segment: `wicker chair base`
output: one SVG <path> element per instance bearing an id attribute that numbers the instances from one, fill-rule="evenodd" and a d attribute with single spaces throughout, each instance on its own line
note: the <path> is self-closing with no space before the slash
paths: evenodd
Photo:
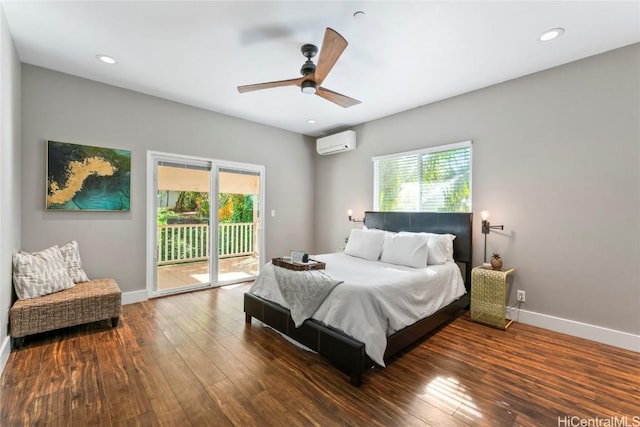
<path id="1" fill-rule="evenodd" d="M 69 289 L 36 298 L 16 301 L 9 311 L 10 329 L 10 335 L 15 338 L 14 346 L 19 347 L 24 344 L 24 337 L 29 335 L 81 324 L 110 319 L 113 327 L 117 326 L 121 310 L 121 292 L 115 280 L 108 278 L 106 279 L 96 279 L 88 282 L 80 283 Z"/>

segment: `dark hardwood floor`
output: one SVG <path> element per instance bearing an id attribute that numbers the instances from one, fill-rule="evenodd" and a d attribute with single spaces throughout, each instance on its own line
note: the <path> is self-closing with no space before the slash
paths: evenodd
<path id="1" fill-rule="evenodd" d="M 108 321 L 30 337 L 24 349 L 12 352 L 0 382 L 0 425 L 93 426 L 152 425 L 181 426 L 327 426 L 342 425 L 365 426 L 571 426 L 582 420 L 624 419 L 631 425 L 640 425 L 640 354 L 516 323 L 507 331 L 494 330 L 461 317 L 392 361 L 387 368 L 368 371 L 361 388 L 350 387 L 347 376 L 333 368 L 318 356 L 298 348 L 255 320 L 251 327 L 245 326 L 241 297 L 250 285 L 243 285 L 172 296 L 124 306 L 120 325 L 112 330 Z"/>

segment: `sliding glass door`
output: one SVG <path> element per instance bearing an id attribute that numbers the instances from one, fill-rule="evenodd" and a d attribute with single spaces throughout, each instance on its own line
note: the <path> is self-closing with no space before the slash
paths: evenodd
<path id="1" fill-rule="evenodd" d="M 218 172 L 218 282 L 225 283 L 250 280 L 259 274 L 260 260 L 259 238 L 260 222 L 260 181 L 261 177 L 259 171 L 225 167 L 219 167 Z"/>
<path id="2" fill-rule="evenodd" d="M 150 297 L 253 280 L 259 273 L 263 231 L 260 214 L 263 206 L 264 170 L 262 166 L 150 152 L 147 160 L 148 170 L 147 200 L 148 210 L 147 289 Z"/>
<path id="3" fill-rule="evenodd" d="M 158 158 L 155 163 L 156 175 L 156 208 L 157 216 L 156 239 L 156 263 L 155 271 L 156 277 L 154 291 L 160 294 L 209 286 L 211 282 L 211 229 L 210 225 L 211 173 L 211 162 L 195 159 Z"/>

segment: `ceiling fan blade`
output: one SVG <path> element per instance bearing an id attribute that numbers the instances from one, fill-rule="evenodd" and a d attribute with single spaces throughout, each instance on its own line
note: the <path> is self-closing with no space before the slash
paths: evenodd
<path id="1" fill-rule="evenodd" d="M 358 104 L 362 101 L 357 100 L 336 92 L 330 90 L 322 87 L 317 88 L 316 96 L 317 95 L 342 107 L 347 108 Z"/>
<path id="2" fill-rule="evenodd" d="M 300 86 L 303 80 L 303 76 L 299 78 L 290 79 L 286 80 L 269 82 L 257 84 L 247 85 L 237 87 L 238 92 L 243 93 L 258 90 L 286 86 Z"/>
<path id="3" fill-rule="evenodd" d="M 326 28 L 325 34 L 318 60 L 315 73 L 315 80 L 318 86 L 320 86 L 349 43 L 339 34 L 331 28 Z"/>

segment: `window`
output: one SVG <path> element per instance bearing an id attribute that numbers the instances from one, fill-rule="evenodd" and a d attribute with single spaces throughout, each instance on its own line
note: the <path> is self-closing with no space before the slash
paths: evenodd
<path id="1" fill-rule="evenodd" d="M 408 152 L 375 157 L 372 159 L 374 163 L 374 210 L 385 211 L 459 212 L 471 212 L 471 141 L 464 142 Z"/>

